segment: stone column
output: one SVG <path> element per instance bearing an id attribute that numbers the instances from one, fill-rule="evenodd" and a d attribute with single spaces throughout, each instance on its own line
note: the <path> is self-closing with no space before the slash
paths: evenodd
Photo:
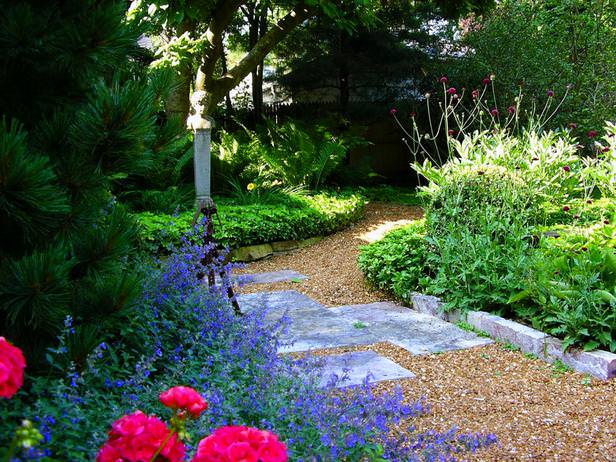
<path id="1" fill-rule="evenodd" d="M 191 98 L 191 103 L 194 114 L 189 117 L 187 121 L 187 125 L 189 129 L 193 130 L 194 136 L 194 167 L 196 198 L 197 204 L 208 205 L 214 205 L 211 196 L 211 131 L 214 125 L 213 119 L 204 114 L 208 101 L 208 96 L 206 92 L 198 91 L 193 94 Z"/>

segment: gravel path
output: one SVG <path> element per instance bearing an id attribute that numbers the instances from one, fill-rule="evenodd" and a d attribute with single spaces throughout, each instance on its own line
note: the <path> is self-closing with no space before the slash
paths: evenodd
<path id="1" fill-rule="evenodd" d="M 468 458 L 474 461 L 563 461 L 616 462 L 616 379 L 604 382 L 572 372 L 561 371 L 544 362 L 536 360 L 498 344 L 442 354 L 417 356 L 389 343 L 380 343 L 376 345 L 331 349 L 319 353 L 329 354 L 370 349 L 391 359 L 416 374 L 416 378 L 381 383 L 376 386 L 384 390 L 400 385 L 409 401 L 426 396 L 433 412 L 418 420 L 418 428 L 445 430 L 457 425 L 464 432 L 491 432 L 497 434 L 500 445 Z M 372 290 L 366 284 L 356 264 L 358 246 L 377 238 L 384 231 L 421 215 L 419 208 L 385 204 L 369 204 L 365 218 L 352 228 L 328 237 L 312 247 L 247 265 L 246 273 L 292 269 L 310 277 L 307 281 L 245 286 L 243 292 L 293 289 L 303 293 L 327 306 L 366 303 L 389 300 L 387 294 Z"/>

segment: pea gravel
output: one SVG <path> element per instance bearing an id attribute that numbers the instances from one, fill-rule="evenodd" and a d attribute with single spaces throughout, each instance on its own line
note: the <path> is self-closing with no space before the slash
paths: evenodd
<path id="1" fill-rule="evenodd" d="M 416 374 L 415 378 L 379 383 L 377 389 L 384 391 L 399 385 L 410 402 L 426 396 L 432 412 L 413 423 L 420 429 L 445 431 L 456 425 L 462 432 L 496 433 L 500 445 L 469 456 L 468 461 L 563 461 L 616 462 L 616 379 L 604 382 L 545 363 L 499 344 L 433 355 L 413 355 L 399 347 L 385 342 L 369 346 L 347 347 L 320 351 L 316 354 L 333 354 L 371 349 Z M 312 247 L 247 265 L 245 271 L 249 273 L 291 269 L 310 277 L 307 281 L 243 287 L 242 292 L 295 289 L 328 306 L 366 303 L 389 300 L 388 295 L 371 289 L 365 282 L 356 264 L 359 246 L 378 237 L 384 231 L 421 216 L 421 209 L 391 204 L 374 203 L 367 205 L 366 218 L 351 228 L 326 238 Z"/>

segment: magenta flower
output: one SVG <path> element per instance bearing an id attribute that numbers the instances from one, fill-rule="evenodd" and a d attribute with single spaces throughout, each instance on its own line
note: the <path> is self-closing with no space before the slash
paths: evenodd
<path id="1" fill-rule="evenodd" d="M 397 113 L 398 112 L 396 108 L 392 108 L 391 110 L 390 108 L 390 114 L 393 116 L 395 116 Z"/>
<path id="2" fill-rule="evenodd" d="M 443 76 L 438 80 L 442 83 L 446 83 L 444 84 L 448 83 L 448 79 L 447 76 Z"/>
<path id="3" fill-rule="evenodd" d="M 479 97 L 479 90 L 476 89 L 472 91 L 472 98 L 474 99 L 478 99 Z"/>
<path id="4" fill-rule="evenodd" d="M 483 82 L 482 80 L 484 86 L 486 86 L 490 84 L 491 83 L 491 79 L 488 77 L 487 77 L 483 79 Z"/>
<path id="5" fill-rule="evenodd" d="M 490 112 L 491 115 L 494 116 L 498 116 L 499 113 L 498 108 L 493 108 Z"/>
<path id="6" fill-rule="evenodd" d="M 570 166 L 566 165 L 563 168 L 563 170 L 566 172 L 570 172 L 571 169 Z"/>
<path id="7" fill-rule="evenodd" d="M 516 111 L 516 106 L 512 105 L 513 106 L 509 106 L 508 109 L 507 109 L 510 114 L 514 114 Z"/>
<path id="8" fill-rule="evenodd" d="M 593 138 L 597 137 L 598 133 L 596 130 L 590 130 L 587 135 L 588 135 L 589 138 Z"/>
<path id="9" fill-rule="evenodd" d="M 547 91 L 547 96 L 549 97 L 553 97 L 554 95 L 554 91 L 550 89 L 550 90 Z"/>
<path id="10" fill-rule="evenodd" d="M 450 94 L 451 95 L 456 93 L 456 89 L 453 87 L 452 87 L 447 90 L 447 94 Z"/>

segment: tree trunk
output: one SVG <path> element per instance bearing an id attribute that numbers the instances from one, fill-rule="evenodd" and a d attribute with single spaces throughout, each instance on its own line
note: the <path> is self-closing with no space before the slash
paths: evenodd
<path id="1" fill-rule="evenodd" d="M 179 71 L 176 77 L 176 84 L 168 96 L 166 103 L 166 112 L 169 117 L 178 117 L 181 121 L 186 121 L 190 108 L 190 91 L 192 78 L 192 74 L 189 68 L 184 66 Z"/>
<path id="2" fill-rule="evenodd" d="M 340 30 L 338 44 L 339 50 L 338 49 L 339 62 L 339 71 L 338 80 L 340 93 L 339 98 L 340 107 L 343 114 L 347 113 L 350 98 L 349 77 L 349 73 L 346 61 L 346 52 L 345 48 L 346 42 L 346 32 Z"/>

